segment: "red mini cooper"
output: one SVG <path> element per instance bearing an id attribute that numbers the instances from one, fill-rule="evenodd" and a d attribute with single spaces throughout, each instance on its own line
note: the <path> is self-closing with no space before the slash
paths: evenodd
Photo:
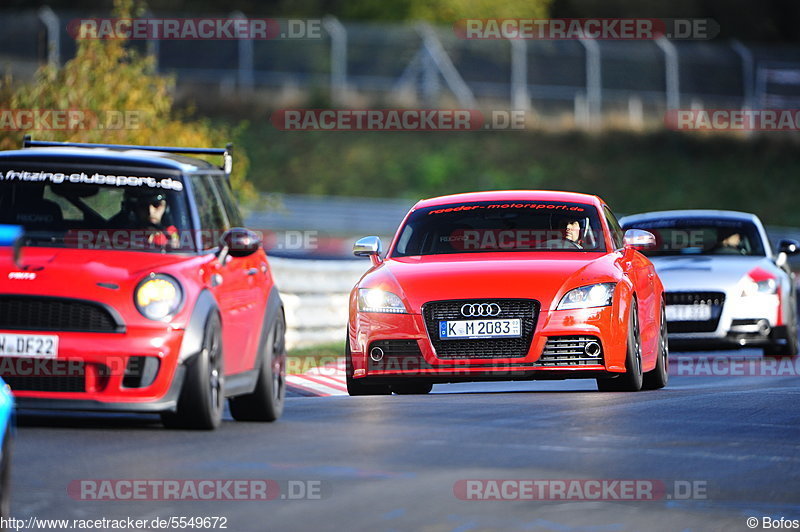
<path id="1" fill-rule="evenodd" d="M 17 248 L 0 248 L 0 376 L 10 385 L 21 409 L 62 409 L 159 413 L 167 426 L 212 429 L 220 425 L 225 397 L 229 398 L 231 415 L 237 420 L 273 421 L 281 415 L 285 390 L 284 310 L 258 235 L 245 228 L 229 184 L 231 161 L 229 149 L 176 148 L 43 142 L 26 139 L 22 149 L 0 153 L 0 223 L 22 227 L 24 232 Z M 223 168 L 179 153 L 224 156 Z"/>

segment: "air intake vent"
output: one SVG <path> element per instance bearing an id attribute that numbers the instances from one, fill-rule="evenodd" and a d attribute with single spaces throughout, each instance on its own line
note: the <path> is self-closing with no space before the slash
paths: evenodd
<path id="1" fill-rule="evenodd" d="M 109 310 L 100 304 L 88 301 L 73 299 L 30 296 L 6 295 L 0 297 L 0 329 L 78 332 L 124 332 L 124 327 L 114 317 Z"/>
<path id="2" fill-rule="evenodd" d="M 604 365 L 604 355 L 599 338 L 592 336 L 557 336 L 559 337 L 549 337 L 542 354 L 536 365 L 544 367 L 552 367 L 598 365 Z"/>

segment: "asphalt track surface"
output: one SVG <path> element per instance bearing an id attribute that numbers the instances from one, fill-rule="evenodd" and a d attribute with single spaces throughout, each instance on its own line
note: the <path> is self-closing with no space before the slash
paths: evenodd
<path id="1" fill-rule="evenodd" d="M 790 362 L 795 369 L 749 375 L 740 367 L 728 372 L 723 364 L 712 367 L 707 362 L 742 355 L 760 359 L 759 351 L 679 353 L 703 365 L 699 375 L 673 375 L 667 389 L 635 393 L 598 393 L 593 381 L 516 382 L 437 385 L 429 396 L 340 397 L 288 397 L 284 417 L 275 424 L 225 422 L 216 432 L 166 430 L 151 416 L 26 413 L 19 415 L 13 462 L 12 516 L 19 519 L 144 519 L 151 523 L 145 530 L 164 530 L 152 525 L 152 519 L 186 516 L 226 517 L 228 531 L 464 531 L 515 530 L 538 531 L 746 531 L 748 518 L 756 517 L 761 531 L 764 518 L 800 519 L 800 362 Z M 272 500 L 104 500 L 81 500 L 94 495 L 74 488 L 87 479 L 103 480 L 224 479 L 272 480 L 281 492 L 269 491 Z M 504 498 L 518 498 L 512 486 L 523 488 L 523 500 L 464 500 L 466 480 L 535 480 L 538 487 L 526 492 L 525 483 L 471 483 L 470 497 L 497 495 L 493 487 L 505 486 Z M 640 495 L 627 495 L 616 481 L 634 481 Z M 600 501 L 590 484 L 573 480 L 600 481 L 607 490 Z M 560 489 L 578 489 L 581 500 L 566 500 Z M 243 497 L 263 498 L 263 493 L 251 488 Z"/>

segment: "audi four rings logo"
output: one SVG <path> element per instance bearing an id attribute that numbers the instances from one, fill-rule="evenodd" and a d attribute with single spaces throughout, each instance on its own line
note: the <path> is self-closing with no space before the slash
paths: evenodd
<path id="1" fill-rule="evenodd" d="M 463 304 L 460 310 L 463 316 L 468 317 L 498 316 L 501 312 L 501 307 L 495 303 L 483 303 L 481 304 Z"/>

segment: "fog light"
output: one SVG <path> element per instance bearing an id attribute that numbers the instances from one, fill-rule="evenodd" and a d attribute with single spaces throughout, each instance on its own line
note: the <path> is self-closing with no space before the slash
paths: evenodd
<path id="1" fill-rule="evenodd" d="M 373 347 L 370 352 L 370 357 L 373 361 L 378 362 L 379 362 L 383 359 L 384 355 L 384 354 L 383 350 L 379 347 Z"/>
<path id="2" fill-rule="evenodd" d="M 594 357 L 599 357 L 601 353 L 601 347 L 599 343 L 592 341 L 585 345 L 584 351 L 587 356 Z"/>

